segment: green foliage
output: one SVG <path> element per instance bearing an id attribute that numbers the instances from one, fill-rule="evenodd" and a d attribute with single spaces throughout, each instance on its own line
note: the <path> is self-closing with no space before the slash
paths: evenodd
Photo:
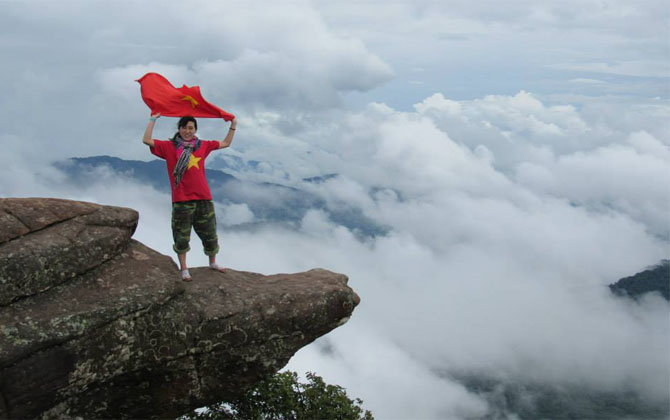
<path id="1" fill-rule="evenodd" d="M 370 411 L 361 409 L 362 400 L 357 398 L 353 400 L 348 398 L 345 389 L 340 386 L 326 384 L 320 376 L 310 372 L 306 373 L 307 383 L 299 383 L 297 372 L 287 371 L 278 373 L 261 382 L 254 388 L 250 389 L 238 398 L 229 402 L 216 404 L 207 408 L 204 412 L 185 415 L 182 419 L 199 420 L 203 419 L 220 420 L 301 420 L 327 419 L 350 420 L 375 420 Z"/>

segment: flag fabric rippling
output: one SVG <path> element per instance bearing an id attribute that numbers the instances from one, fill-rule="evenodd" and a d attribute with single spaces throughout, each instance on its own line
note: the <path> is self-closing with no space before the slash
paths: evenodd
<path id="1" fill-rule="evenodd" d="M 189 116 L 205 118 L 222 118 L 227 121 L 231 121 L 235 116 L 212 104 L 206 101 L 201 94 L 199 86 L 188 86 L 184 85 L 180 88 L 176 88 L 164 77 L 157 73 L 147 73 L 136 81 L 140 83 L 142 99 L 151 110 L 152 114 L 159 113 L 163 116 L 174 117 Z"/>

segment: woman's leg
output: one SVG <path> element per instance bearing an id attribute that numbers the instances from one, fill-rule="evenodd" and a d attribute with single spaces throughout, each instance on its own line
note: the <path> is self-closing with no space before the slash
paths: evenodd
<path id="1" fill-rule="evenodd" d="M 181 277 L 183 281 L 191 281 L 192 279 L 186 263 L 186 253 L 182 253 L 184 254 L 178 254 L 178 256 L 180 267 L 181 273 Z"/>
<path id="2" fill-rule="evenodd" d="M 209 256 L 210 267 L 220 271 L 225 271 L 225 268 L 218 266 L 216 262 L 216 256 L 219 250 L 218 239 L 216 228 L 216 219 L 213 202 L 211 201 L 204 200 L 198 202 L 198 206 L 194 218 L 193 225 L 194 229 L 200 238 L 202 242 L 205 254 Z"/>
<path id="3" fill-rule="evenodd" d="M 188 269 L 186 261 L 186 253 L 182 253 L 184 254 L 178 254 L 178 258 L 181 270 L 186 270 Z"/>
<path id="4" fill-rule="evenodd" d="M 173 203 L 172 220 L 172 230 L 174 243 L 173 248 L 177 254 L 180 266 L 182 279 L 188 282 L 191 278 L 186 261 L 186 254 L 190 249 L 190 235 L 193 223 L 194 215 L 196 208 L 195 202 L 190 201 L 188 202 L 181 202 Z"/>

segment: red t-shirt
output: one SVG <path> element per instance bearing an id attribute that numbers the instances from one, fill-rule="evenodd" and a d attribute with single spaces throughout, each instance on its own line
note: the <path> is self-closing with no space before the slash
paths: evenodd
<path id="1" fill-rule="evenodd" d="M 154 146 L 150 148 L 151 153 L 166 160 L 167 167 L 172 193 L 172 202 L 177 202 L 195 200 L 211 200 L 212 196 L 205 175 L 205 160 L 211 151 L 217 149 L 220 145 L 219 141 L 201 141 L 200 145 L 197 150 L 193 151 L 186 169 L 177 188 L 175 188 L 173 173 L 174 168 L 177 162 L 178 158 L 176 149 L 172 141 L 163 141 L 154 139 Z"/>

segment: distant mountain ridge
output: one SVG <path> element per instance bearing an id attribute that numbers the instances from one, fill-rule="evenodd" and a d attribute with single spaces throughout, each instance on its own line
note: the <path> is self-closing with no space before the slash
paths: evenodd
<path id="1" fill-rule="evenodd" d="M 509 419 L 529 420 L 544 419 L 666 419 L 669 412 L 667 401 L 649 401 L 642 395 L 630 389 L 610 390 L 600 390 L 578 385 L 564 386 L 520 381 L 483 374 L 471 374 L 469 375 L 456 375 L 455 379 L 462 383 L 469 391 L 478 395 L 489 403 L 489 412 L 480 418 L 486 420 Z"/>
<path id="2" fill-rule="evenodd" d="M 278 223 L 296 226 L 310 209 L 325 211 L 332 222 L 346 227 L 359 236 L 372 237 L 386 234 L 389 229 L 366 216 L 357 207 L 344 205 L 334 208 L 330 207 L 325 199 L 312 192 L 301 189 L 268 182 L 256 182 L 240 179 L 222 170 L 206 168 L 206 175 L 215 201 L 225 205 L 232 204 L 246 204 L 255 217 L 253 222 L 238 226 L 242 228 L 268 223 Z M 170 190 L 165 162 L 158 159 L 150 161 L 127 160 L 110 156 L 93 156 L 91 157 L 74 157 L 64 161 L 55 162 L 54 166 L 67 175 L 70 183 L 81 184 L 88 182 L 90 171 L 99 168 L 104 167 L 168 194 Z M 320 177 L 307 178 L 302 181 L 314 186 L 338 176 L 336 174 L 328 174 Z M 237 170 L 244 163 L 237 159 L 234 164 Z M 250 168 L 258 163 L 252 162 Z"/>
<path id="3" fill-rule="evenodd" d="M 670 301 L 670 258 L 662 261 L 657 265 L 634 275 L 620 279 L 616 283 L 609 285 L 612 292 L 620 296 L 627 296 L 636 299 L 647 293 L 654 292 L 660 293 L 666 300 Z"/>
<path id="4" fill-rule="evenodd" d="M 118 173 L 120 173 L 143 182 L 163 192 L 170 193 L 170 190 L 165 162 L 157 159 L 150 161 L 126 160 L 110 156 L 95 156 L 79 158 L 77 156 L 64 161 L 57 162 L 53 165 L 70 176 L 72 182 L 84 181 L 84 171 L 94 168 L 106 166 Z M 211 189 L 237 178 L 220 170 L 210 169 L 206 169 L 206 173 Z"/>

